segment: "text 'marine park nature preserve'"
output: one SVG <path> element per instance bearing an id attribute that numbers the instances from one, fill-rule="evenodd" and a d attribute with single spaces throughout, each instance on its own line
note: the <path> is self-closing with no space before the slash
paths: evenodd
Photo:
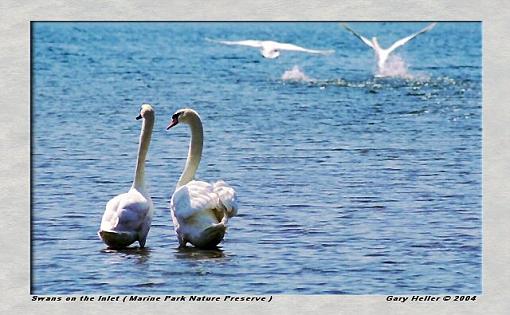
<path id="1" fill-rule="evenodd" d="M 153 296 L 318 295 L 429 295 L 482 293 L 482 75 L 481 22 L 348 22 L 32 22 L 31 43 L 31 295 L 149 295 Z"/>

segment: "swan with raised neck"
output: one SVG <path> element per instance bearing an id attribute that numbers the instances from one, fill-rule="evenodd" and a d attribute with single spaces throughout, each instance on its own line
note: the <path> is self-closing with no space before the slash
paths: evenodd
<path id="1" fill-rule="evenodd" d="M 179 123 L 183 123 L 189 125 L 191 132 L 190 144 L 186 163 L 183 171 L 178 181 L 176 188 L 178 188 L 188 183 L 193 180 L 201 160 L 203 145 L 203 126 L 200 117 L 197 112 L 192 109 L 186 108 L 180 110 L 173 114 L 172 120 L 168 126 L 167 130 L 173 127 Z"/>
<path id="2" fill-rule="evenodd" d="M 145 178 L 145 162 L 150 142 L 155 119 L 154 111 L 151 105 L 147 104 L 143 104 L 141 108 L 140 114 L 136 118 L 136 120 L 143 119 L 138 150 L 136 167 L 134 179 L 132 187 L 141 190 L 139 189 L 145 190 L 144 176 Z"/>
<path id="3" fill-rule="evenodd" d="M 98 235 L 108 247 L 118 249 L 126 247 L 132 244 L 133 242 L 138 241 L 141 247 L 145 246 L 146 240 L 151 224 L 153 213 L 153 204 L 151 199 L 145 189 L 144 179 L 145 171 L 145 161 L 149 146 L 155 118 L 154 110 L 150 104 L 143 104 L 140 110 L 140 114 L 135 118 L 138 120 L 143 118 L 137 157 L 134 180 L 130 190 L 111 199 L 106 205 Z"/>
<path id="4" fill-rule="evenodd" d="M 211 183 L 195 180 L 194 177 L 199 165 L 202 153 L 203 141 L 203 129 L 200 117 L 193 109 L 185 108 L 175 112 L 168 126 L 167 130 L 181 123 L 189 125 L 191 130 L 191 137 L 188 155 L 184 169 L 180 177 L 170 202 L 170 207 L 172 219 L 180 247 L 185 247 L 188 242 L 199 248 L 214 248 L 223 240 L 227 226 L 228 219 L 236 215 L 238 209 L 236 191 L 222 180 Z"/>

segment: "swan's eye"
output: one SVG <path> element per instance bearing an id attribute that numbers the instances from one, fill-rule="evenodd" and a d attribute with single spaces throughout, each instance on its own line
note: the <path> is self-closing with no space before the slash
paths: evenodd
<path id="1" fill-rule="evenodd" d="M 178 118 L 182 113 L 183 112 L 180 112 L 173 114 L 172 117 L 173 120 L 177 120 Z"/>

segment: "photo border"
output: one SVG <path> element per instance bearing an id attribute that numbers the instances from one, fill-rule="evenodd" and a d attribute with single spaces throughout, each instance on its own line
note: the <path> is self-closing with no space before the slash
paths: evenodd
<path id="1" fill-rule="evenodd" d="M 183 312 L 195 314 L 220 312 L 224 314 L 253 313 L 331 314 L 348 313 L 370 314 L 375 313 L 406 314 L 454 313 L 471 314 L 491 313 L 502 314 L 510 309 L 509 290 L 509 237 L 507 225 L 510 221 L 508 207 L 510 186 L 507 179 L 510 171 L 510 155 L 507 143 L 510 138 L 510 112 L 507 108 L 505 88 L 509 86 L 510 47 L 508 37 L 510 26 L 506 14 L 509 5 L 500 0 L 483 4 L 479 1 L 390 1 L 391 6 L 377 6 L 377 1 L 358 1 L 353 5 L 345 2 L 319 1 L 264 0 L 235 5 L 229 0 L 204 2 L 194 0 L 183 3 L 156 3 L 151 6 L 141 1 L 111 1 L 107 3 L 94 0 L 83 3 L 56 1 L 33 1 L 27 5 L 9 0 L 4 12 L 5 18 L 0 21 L 0 58 L 4 71 L 0 79 L 0 86 L 5 95 L 1 100 L 3 129 L 0 139 L 2 179 L 0 184 L 4 211 L 3 224 L 0 234 L 3 241 L 1 288 L 4 296 L 0 309 L 31 314 L 65 314 L 77 310 L 92 313 L 118 312 L 131 313 L 151 312 L 172 313 Z M 169 303 L 47 302 L 32 302 L 30 294 L 30 127 L 30 21 L 147 21 L 151 20 L 166 21 L 384 21 L 482 21 L 482 61 L 483 67 L 482 92 L 482 170 L 483 238 L 482 293 L 475 302 L 451 303 L 436 303 L 424 302 L 406 303 L 386 302 L 385 296 L 275 295 L 271 303 L 201 303 L 193 302 Z"/>

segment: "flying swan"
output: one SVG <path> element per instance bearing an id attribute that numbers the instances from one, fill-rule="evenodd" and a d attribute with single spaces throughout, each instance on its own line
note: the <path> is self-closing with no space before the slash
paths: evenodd
<path id="1" fill-rule="evenodd" d="M 200 162 L 203 145 L 203 128 L 199 115 L 193 109 L 180 109 L 174 113 L 167 130 L 180 123 L 189 125 L 191 132 L 191 140 L 187 159 L 184 170 L 180 177 L 170 203 L 171 214 L 180 247 L 185 247 L 188 242 L 199 248 L 213 248 L 221 242 L 224 236 L 228 219 L 236 215 L 238 210 L 236 193 L 234 189 L 221 180 L 214 183 L 210 183 L 194 180 L 195 174 Z"/>
<path id="2" fill-rule="evenodd" d="M 149 146 L 155 118 L 154 109 L 148 104 L 143 104 L 141 107 L 140 115 L 135 118 L 138 120 L 144 118 L 141 131 L 134 181 L 130 190 L 126 193 L 116 196 L 107 203 L 105 211 L 102 218 L 100 229 L 97 234 L 109 248 L 118 249 L 126 247 L 137 241 L 142 249 L 145 246 L 146 240 L 151 224 L 153 213 L 153 203 L 145 188 L 144 181 L 144 175 L 145 161 Z"/>
<path id="3" fill-rule="evenodd" d="M 376 37 L 374 37 L 370 40 L 364 37 L 356 32 L 344 23 L 342 23 L 343 27 L 350 32 L 364 43 L 373 49 L 376 57 L 377 63 L 377 72 L 380 76 L 384 74 L 384 68 L 390 54 L 396 49 L 404 45 L 408 42 L 413 39 L 417 36 L 423 33 L 430 31 L 437 23 L 432 23 L 428 25 L 428 26 L 417 32 L 394 42 L 390 47 L 385 49 L 381 47 L 378 42 Z"/>
<path id="4" fill-rule="evenodd" d="M 304 48 L 293 44 L 276 42 L 277 41 L 246 40 L 234 41 L 217 40 L 205 39 L 212 42 L 220 43 L 226 45 L 235 45 L 246 46 L 250 47 L 259 48 L 262 56 L 269 59 L 274 59 L 280 56 L 280 51 L 288 51 L 303 52 L 307 53 L 316 54 L 328 55 L 334 53 L 334 50 L 317 50 Z"/>

